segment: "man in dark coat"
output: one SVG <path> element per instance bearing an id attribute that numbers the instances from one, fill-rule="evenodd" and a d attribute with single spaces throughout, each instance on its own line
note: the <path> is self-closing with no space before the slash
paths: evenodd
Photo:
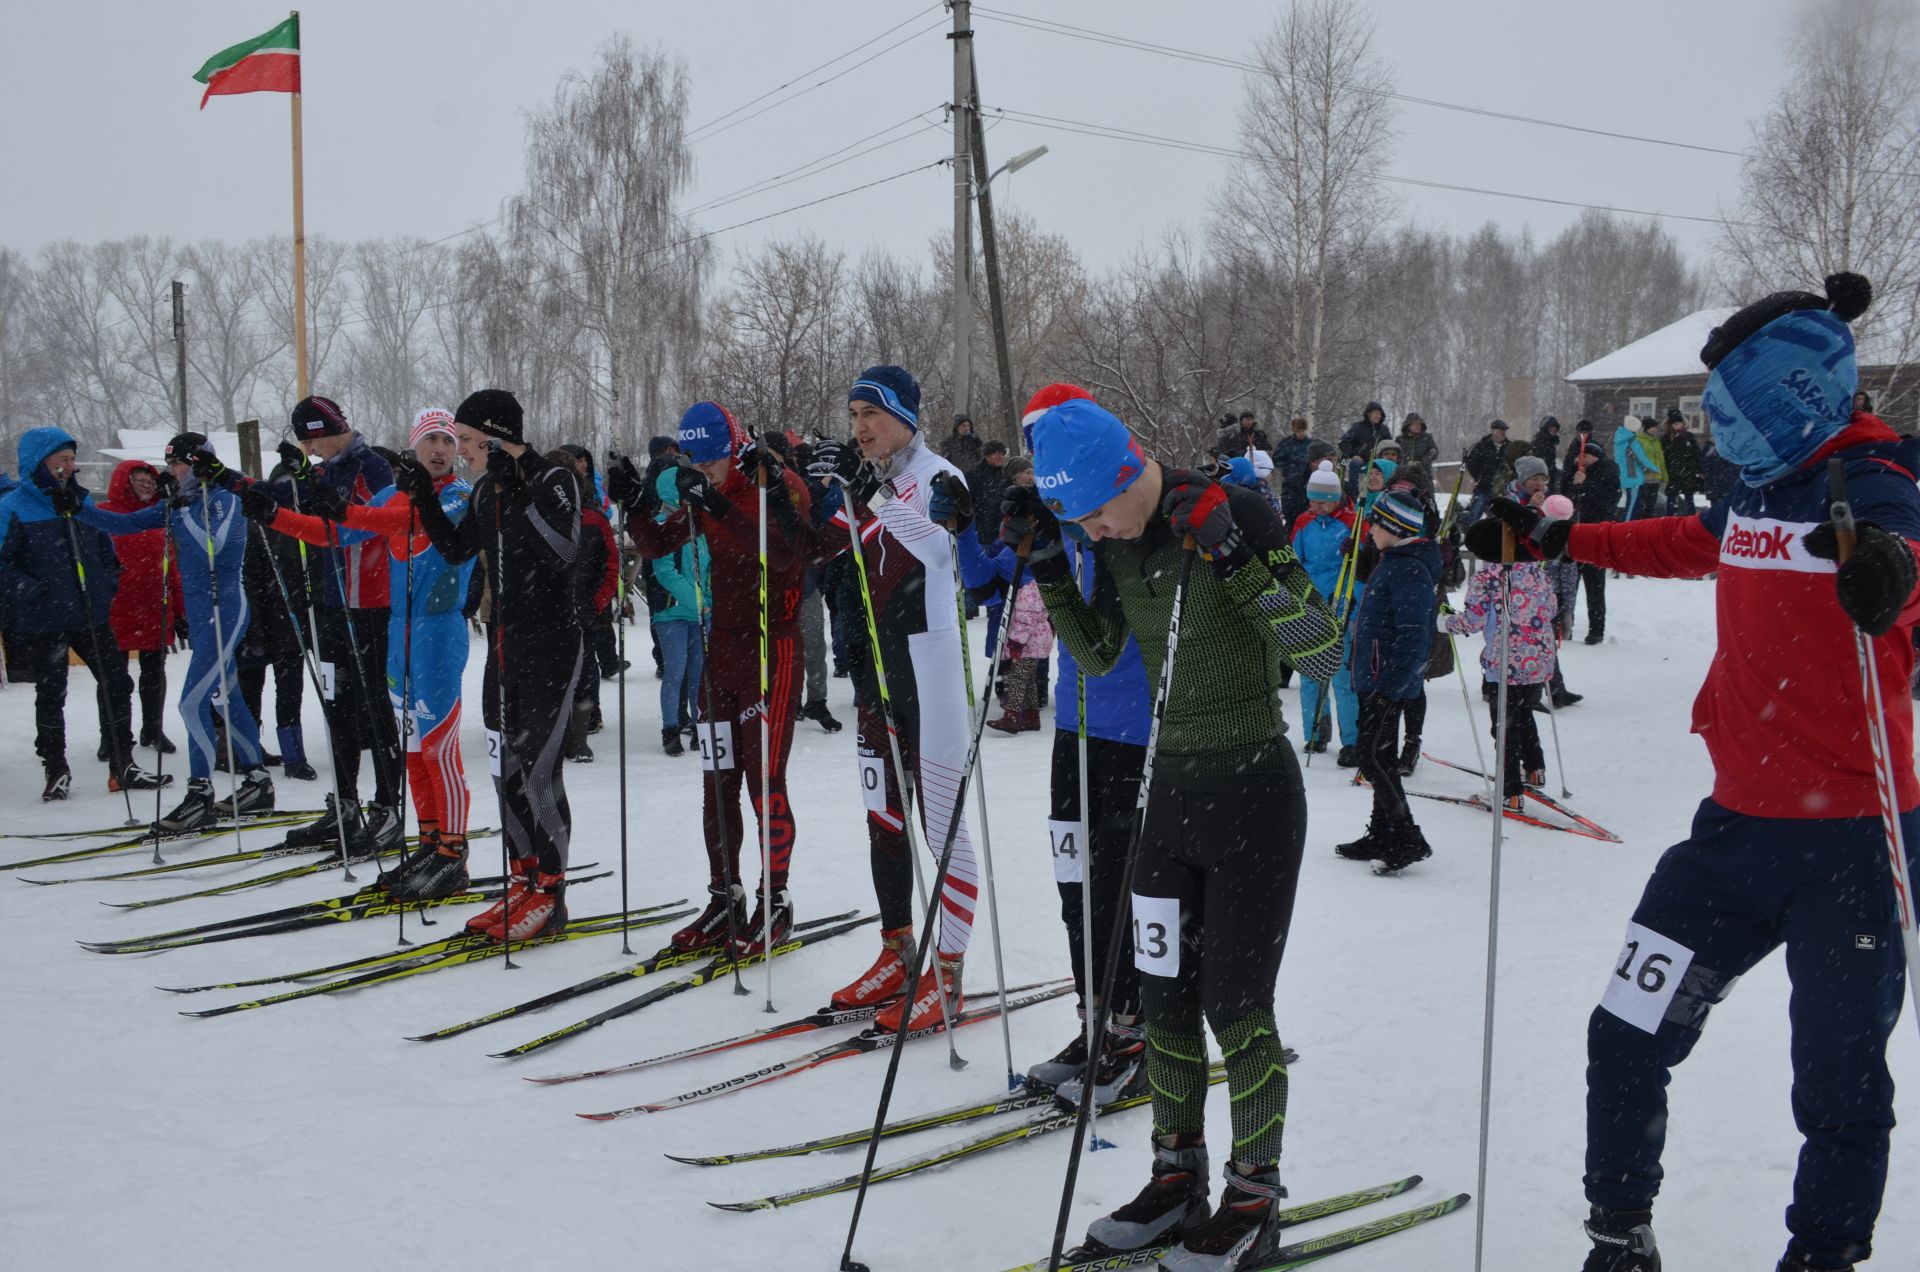
<path id="1" fill-rule="evenodd" d="M 1379 442 L 1392 440 L 1392 430 L 1385 422 L 1385 412 L 1380 403 L 1375 401 L 1367 403 L 1361 419 L 1347 427 L 1340 440 L 1339 452 L 1349 499 L 1358 499 L 1360 475 Z"/>
<path id="2" fill-rule="evenodd" d="M 1685 415 L 1676 408 L 1667 412 L 1667 436 L 1662 440 L 1667 469 L 1667 515 L 1692 514 L 1695 510 L 1694 498 L 1705 488 L 1704 462 L 1698 439 L 1690 430 Z"/>
<path id="3" fill-rule="evenodd" d="M 1487 434 L 1466 451 L 1464 458 L 1465 469 L 1474 486 L 1469 506 L 1461 524 L 1463 530 L 1472 525 L 1484 514 L 1488 501 L 1501 492 L 1500 477 L 1504 467 L 1508 442 L 1508 426 L 1504 420 L 1496 419 L 1489 424 Z"/>
<path id="4" fill-rule="evenodd" d="M 1559 461 L 1562 426 L 1556 417 L 1547 414 L 1541 421 L 1532 441 L 1532 454 L 1542 460 L 1548 467 L 1548 491 L 1557 489 L 1559 482 Z"/>
<path id="5" fill-rule="evenodd" d="M 1311 453 L 1315 443 L 1311 436 L 1308 421 L 1303 417 L 1296 417 L 1289 423 L 1289 434 L 1281 439 L 1272 455 L 1281 475 L 1281 501 L 1284 524 L 1290 528 L 1308 506 L 1306 482 L 1313 468 Z"/>
<path id="6" fill-rule="evenodd" d="M 1577 465 L 1577 460 L 1586 445 L 1592 442 L 1593 426 L 1591 421 L 1583 418 L 1577 422 L 1572 439 L 1567 444 L 1555 488 L 1564 493 L 1571 493 L 1568 488 Z"/>
<path id="7" fill-rule="evenodd" d="M 1621 490 L 1618 468 L 1602 451 L 1598 444 L 1588 443 L 1576 458 L 1567 478 L 1567 493 L 1574 503 L 1576 522 L 1597 523 L 1616 520 Z M 1597 646 L 1604 638 L 1606 607 L 1605 596 L 1606 572 L 1602 567 L 1581 563 L 1580 574 L 1588 607 L 1588 623 L 1584 643 Z"/>

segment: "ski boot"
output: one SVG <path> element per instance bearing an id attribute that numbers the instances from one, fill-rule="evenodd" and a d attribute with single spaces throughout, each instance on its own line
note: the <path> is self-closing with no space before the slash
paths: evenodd
<path id="1" fill-rule="evenodd" d="M 1421 742 L 1419 738 L 1410 737 L 1405 741 L 1399 757 L 1398 766 L 1401 776 L 1410 776 L 1414 773 L 1421 755 Z"/>
<path id="2" fill-rule="evenodd" d="M 282 766 L 284 776 L 290 779 L 308 781 L 316 780 L 318 775 L 306 758 L 302 726 L 283 726 L 278 729 L 278 737 L 282 750 Z"/>
<path id="3" fill-rule="evenodd" d="M 1855 1264 L 1849 1264 L 1842 1268 L 1821 1268 L 1809 1261 L 1810 1256 L 1798 1240 L 1794 1239 L 1789 1242 L 1787 1251 L 1777 1266 L 1776 1272 L 1855 1272 Z"/>
<path id="4" fill-rule="evenodd" d="M 275 806 L 275 796 L 272 781 L 263 766 L 246 771 L 242 781 L 230 797 L 215 804 L 215 816 L 222 820 L 231 820 L 237 817 L 252 817 L 271 813 Z"/>
<path id="5" fill-rule="evenodd" d="M 1086 1012 L 1083 1006 L 1078 1012 L 1082 1027 L 1065 1046 L 1051 1058 L 1034 1065 L 1027 1071 L 1027 1082 L 1033 1086 L 1056 1089 L 1069 1080 L 1077 1078 L 1085 1069 L 1088 1052 L 1085 1028 Z"/>
<path id="6" fill-rule="evenodd" d="M 560 873 L 535 872 L 531 886 L 523 889 L 516 904 L 509 907 L 505 919 L 506 938 L 512 942 L 523 942 L 558 931 L 566 926 L 567 918 L 565 899 L 565 875 Z"/>
<path id="7" fill-rule="evenodd" d="M 1162 1272 L 1213 1272 L 1241 1267 L 1256 1268 L 1269 1261 L 1279 1245 L 1280 1224 L 1277 1219 L 1278 1203 L 1288 1195 L 1280 1181 L 1277 1165 L 1253 1168 L 1229 1161 L 1223 1173 L 1226 1184 L 1220 1205 L 1209 1220 L 1188 1232 L 1180 1243 L 1163 1255 L 1159 1266 Z"/>
<path id="8" fill-rule="evenodd" d="M 661 730 L 662 747 L 665 754 L 669 756 L 677 757 L 685 754 L 685 747 L 682 741 L 681 731 L 675 727 Z"/>
<path id="9" fill-rule="evenodd" d="M 586 731 L 590 735 L 603 731 L 604 721 L 600 704 L 596 701 L 591 705 L 589 720 Z"/>
<path id="10" fill-rule="evenodd" d="M 1116 1100 L 1147 1093 L 1145 1029 L 1138 1017 L 1126 1018 L 1115 1016 L 1109 1019 L 1101 1053 L 1093 1068 L 1094 1108 L 1102 1108 Z M 1082 1098 L 1084 1081 L 1078 1076 L 1059 1083 L 1055 1095 L 1062 1104 L 1077 1108 Z"/>
<path id="11" fill-rule="evenodd" d="M 1345 859 L 1357 861 L 1376 861 L 1381 859 L 1385 849 L 1388 828 L 1380 823 L 1378 819 L 1371 817 L 1363 835 L 1356 840 L 1338 844 L 1335 849 L 1336 854 Z"/>
<path id="12" fill-rule="evenodd" d="M 96 751 L 96 759 L 101 762 L 110 762 L 112 755 L 112 748 L 108 740 L 102 737 Z"/>
<path id="13" fill-rule="evenodd" d="M 750 918 L 730 947 L 730 952 L 736 959 L 760 955 L 767 947 L 765 940 L 764 894 Z M 791 933 L 793 922 L 793 911 L 790 892 L 783 886 L 773 890 L 772 933 L 772 945 L 776 948 L 785 942 Z"/>
<path id="14" fill-rule="evenodd" d="M 401 901 L 421 901 L 438 900 L 460 894 L 471 886 L 467 865 L 468 849 L 464 835 L 443 835 L 436 833 L 423 840 L 422 847 L 431 849 L 428 857 L 412 866 L 402 879 L 388 885 L 390 895 Z"/>
<path id="15" fill-rule="evenodd" d="M 1413 864 L 1428 859 L 1432 854 L 1431 848 L 1417 824 L 1410 817 L 1402 817 L 1395 822 L 1381 839 L 1379 852 L 1375 859 L 1374 874 L 1383 876 L 1396 874 Z"/>
<path id="16" fill-rule="evenodd" d="M 1341 768 L 1352 769 L 1359 767 L 1358 746 L 1344 745 L 1339 748 L 1336 757 L 1336 765 Z"/>
<path id="17" fill-rule="evenodd" d="M 1661 1261 L 1652 1230 L 1650 1211 L 1612 1211 L 1593 1206 L 1583 1228 L 1594 1245 L 1582 1267 L 1582 1272 L 1661 1272 Z"/>
<path id="18" fill-rule="evenodd" d="M 1068 1256 L 1072 1262 L 1089 1261 L 1103 1256 L 1170 1244 L 1209 1220 L 1209 1161 L 1207 1149 L 1199 1134 L 1156 1135 L 1151 1179 L 1132 1201 L 1089 1225 L 1085 1242 Z"/>
<path id="19" fill-rule="evenodd" d="M 669 942 L 674 949 L 687 952 L 720 947 L 727 942 L 732 934 L 743 929 L 747 917 L 743 889 L 738 885 L 709 885 L 710 900 L 705 909 L 687 925 L 672 935 Z"/>
<path id="20" fill-rule="evenodd" d="M 338 807 L 333 796 L 329 794 L 325 798 L 326 811 L 316 820 L 294 828 L 284 837 L 283 846 L 290 848 L 322 848 L 338 844 L 340 816 Z"/>
<path id="21" fill-rule="evenodd" d="M 834 992 L 830 999 L 830 1010 L 841 1010 L 874 1005 L 901 993 L 904 987 L 906 969 L 902 955 L 912 942 L 912 930 L 909 925 L 894 929 L 885 930 L 881 932 L 882 951 L 871 967 L 852 983 Z"/>
<path id="22" fill-rule="evenodd" d="M 71 775 L 65 760 L 58 760 L 45 762 L 45 772 L 46 780 L 42 796 L 43 803 L 68 800 L 71 786 Z"/>
<path id="23" fill-rule="evenodd" d="M 349 856 L 358 859 L 374 859 L 405 846 L 401 817 L 396 810 L 379 805 L 368 805 L 349 828 L 347 846 Z"/>
<path id="24" fill-rule="evenodd" d="M 935 967 L 923 973 L 912 994 L 908 1025 L 909 1033 L 941 1025 L 946 1018 L 958 1016 L 962 1009 L 961 985 L 964 956 L 937 954 Z M 882 1034 L 899 1030 L 902 1013 L 908 1010 L 909 999 L 901 996 L 876 1013 L 873 1030 Z M 946 1003 L 943 1009 L 941 996 L 944 992 Z"/>
<path id="25" fill-rule="evenodd" d="M 466 931 L 486 936 L 498 943 L 505 939 L 505 927 L 508 914 L 530 888 L 536 870 L 537 858 L 530 857 L 514 858 L 509 862 L 509 886 L 502 898 L 482 913 L 468 920 Z"/>
<path id="26" fill-rule="evenodd" d="M 146 791 L 157 790 L 172 784 L 173 776 L 150 773 L 130 761 L 116 774 L 109 774 L 108 789 L 111 794 L 123 791 Z"/>
<path id="27" fill-rule="evenodd" d="M 595 756 L 587 741 L 590 708 L 587 704 L 575 703 L 571 712 L 564 739 L 563 759 L 571 763 L 594 763 Z"/>
<path id="28" fill-rule="evenodd" d="M 825 733 L 832 734 L 840 732 L 844 725 L 833 716 L 824 700 L 818 700 L 805 705 L 800 712 L 801 718 L 811 720 L 819 724 Z"/>
<path id="29" fill-rule="evenodd" d="M 178 806 L 153 824 L 153 830 L 157 833 L 171 835 L 191 834 L 214 828 L 218 822 L 211 778 L 193 778 L 188 782 L 185 798 Z"/>

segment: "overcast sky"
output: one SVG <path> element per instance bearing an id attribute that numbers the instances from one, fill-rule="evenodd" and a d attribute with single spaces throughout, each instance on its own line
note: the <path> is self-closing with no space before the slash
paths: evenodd
<path id="1" fill-rule="evenodd" d="M 303 10 L 308 233 L 343 238 L 450 235 L 492 218 L 521 181 L 523 121 L 616 30 L 684 57 L 691 75 L 694 125 L 702 124 L 915 15 L 901 30 L 800 84 L 855 66 L 849 75 L 698 143 L 693 208 L 783 172 L 914 115 L 935 126 L 952 87 L 950 43 L 934 30 L 944 11 L 909 0 L 706 0 L 702 3 L 593 0 L 316 0 Z M 190 240 L 288 232 L 288 99 L 268 94 L 213 99 L 202 113 L 191 75 L 212 52 L 272 27 L 284 10 L 235 0 L 66 2 L 12 6 L 0 23 L 0 116 L 8 120 L 0 194 L 0 244 L 31 250 L 63 237 L 87 240 L 144 234 Z M 1617 0 L 1556 3 L 1533 0 L 1372 0 L 1378 50 L 1399 93 L 1615 131 L 1738 150 L 1783 80 L 1782 36 L 1801 0 Z M 1712 216 L 1736 199 L 1738 159 L 1401 103 L 1391 173 L 1408 178 L 1659 212 Z M 1245 77 L 1226 69 L 1035 31 L 976 12 L 977 53 L 983 104 L 1231 147 Z M 1177 220 L 1199 221 L 1233 161 L 1005 120 L 987 134 L 994 163 L 1041 142 L 1052 154 L 995 186 L 997 195 L 1068 239 L 1099 268 Z M 854 254 L 874 243 L 913 253 L 951 226 L 951 178 L 937 168 L 721 236 L 723 259 L 770 236 L 812 230 Z M 1156 0 L 998 0 L 992 7 L 1204 53 L 1244 58 L 1284 4 Z M 696 215 L 705 229 L 725 226 L 931 162 L 950 152 L 951 129 L 903 127 L 869 142 L 898 141 L 833 169 Z M 1466 230 L 1488 219 L 1547 238 L 1578 216 L 1578 208 L 1396 185 L 1404 215 L 1424 225 Z M 1704 261 L 1712 226 L 1666 220 L 1693 256 Z"/>

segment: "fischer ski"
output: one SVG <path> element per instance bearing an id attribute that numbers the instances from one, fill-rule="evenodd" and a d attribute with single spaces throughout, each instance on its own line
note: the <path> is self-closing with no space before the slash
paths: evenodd
<path id="1" fill-rule="evenodd" d="M 881 1183 L 982 1154 L 1002 1146 L 1065 1129 L 1072 1129 L 1077 1123 L 1077 1109 L 1063 1109 L 1056 1103 L 1053 1107 L 1037 1109 L 1019 1122 L 936 1148 L 925 1153 L 887 1165 L 876 1165 L 867 1181 L 871 1184 Z M 717 1209 L 742 1212 L 780 1208 L 857 1189 L 863 1180 L 861 1172 L 809 1187 L 735 1203 L 707 1203 Z M 1151 1093 L 1116 1099 L 1098 1109 L 1101 1117 L 1151 1102 Z M 1227 1078 L 1223 1065 L 1209 1072 L 1208 1085 L 1216 1085 Z"/>
<path id="2" fill-rule="evenodd" d="M 1419 1224 L 1442 1217 L 1464 1207 L 1470 1200 L 1470 1194 L 1458 1193 L 1446 1199 L 1400 1212 L 1390 1216 L 1284 1246 L 1270 1259 L 1246 1272 L 1291 1272 L 1321 1259 L 1406 1230 Z"/>
<path id="3" fill-rule="evenodd" d="M 283 841 L 258 848 L 208 858 L 167 863 L 108 874 L 49 880 L 21 880 L 41 886 L 75 883 L 110 882 L 159 876 L 193 870 L 295 856 L 322 856 L 322 860 L 316 868 L 322 870 L 340 864 L 337 846 L 325 845 L 289 847 Z M 349 854 L 351 862 L 369 862 L 399 853 L 405 845 L 417 845 L 419 839 L 416 835 L 405 838 L 401 845 L 369 853 Z M 489 827 L 470 832 L 469 841 L 497 834 Z"/>
<path id="4" fill-rule="evenodd" d="M 778 1062 L 656 1103 L 636 1105 L 608 1112 L 576 1114 L 583 1119 L 602 1122 L 667 1111 L 703 1102 L 823 1066 L 834 1061 L 882 1051 L 894 1046 L 899 1035 L 892 1030 L 880 1031 L 869 1030 L 841 1042 L 831 1044 L 792 1059 Z M 1007 1001 L 1007 1013 L 1060 997 L 1073 989 L 1070 979 Z M 1002 1015 L 997 1001 L 987 1005 L 963 1011 L 952 1019 L 954 1029 Z M 944 1021 L 908 1033 L 909 1041 L 944 1031 Z"/>
<path id="5" fill-rule="evenodd" d="M 433 1041 L 457 1036 L 467 1031 L 573 999 L 626 980 L 641 978 L 654 972 L 701 961 L 715 955 L 711 947 L 688 951 L 679 950 L 669 945 L 635 965 L 596 976 L 582 982 L 470 1020 L 420 1035 L 407 1036 L 410 1041 Z M 808 931 L 855 917 L 857 910 L 797 924 L 795 932 Z"/>
<path id="6" fill-rule="evenodd" d="M 283 983 L 320 980 L 343 973 L 367 970 L 436 955 L 453 953 L 497 944 L 489 935 L 462 930 L 456 934 L 430 942 L 306 970 L 236 981 L 185 987 L 158 986 L 163 992 L 186 994 L 223 990 L 243 989 Z M 616 913 L 608 915 L 586 916 L 569 920 L 568 928 L 596 926 L 609 922 L 617 923 L 622 915 Z M 686 904 L 686 898 L 671 902 L 628 910 L 628 914 L 634 916 L 649 915 Z"/>
<path id="7" fill-rule="evenodd" d="M 1397 1180 L 1283 1208 L 1278 1211 L 1277 1218 L 1282 1227 L 1297 1226 L 1400 1196 L 1421 1184 L 1424 1177 L 1414 1174 Z M 1121 1272 L 1126 1269 L 1156 1269 L 1160 1259 L 1171 1248 L 1166 1245 L 1155 1245 L 1138 1250 L 1101 1253 L 1081 1249 L 1065 1252 L 1058 1272 Z M 1048 1261 L 1043 1259 L 1006 1270 L 1010 1272 L 1046 1272 Z"/>
<path id="8" fill-rule="evenodd" d="M 877 913 L 834 926 L 796 935 L 768 951 L 761 951 L 737 960 L 728 954 L 717 955 L 708 965 L 690 974 L 540 1037 L 498 1053 L 491 1053 L 494 1058 L 514 1058 L 531 1053 L 686 991 L 723 978 L 732 972 L 736 963 L 743 969 L 757 965 L 770 957 L 776 957 L 796 951 L 810 944 L 837 936 L 878 920 Z"/>
<path id="9" fill-rule="evenodd" d="M 1524 787 L 1524 796 L 1576 824 L 1591 837 L 1614 843 L 1623 843 L 1621 837 L 1537 788 L 1529 785 Z M 1483 781 L 1491 781 L 1488 775 L 1477 769 L 1423 751 L 1422 755 L 1431 762 L 1476 776 Z M 1558 830 L 1564 828 L 1541 822 Z"/>
<path id="10" fill-rule="evenodd" d="M 26 833 L 0 833 L 0 840 L 65 841 L 113 836 L 124 838 L 130 827 L 121 822 L 112 826 L 85 829 Z M 286 819 L 317 818 L 325 813 L 323 809 L 309 812 L 300 810 L 280 810 L 251 814 L 242 814 L 242 827 L 262 824 L 267 821 Z M 230 820 L 220 826 L 175 836 L 161 835 L 163 842 L 171 838 L 189 838 L 231 831 L 232 827 Z M 150 828 L 141 837 L 142 843 L 151 843 L 154 837 Z"/>
<path id="11" fill-rule="evenodd" d="M 621 916 L 614 915 L 610 924 L 600 915 L 598 925 L 582 926 L 570 924 L 563 930 L 522 941 L 501 944 L 487 939 L 484 945 L 423 958 L 412 956 L 388 966 L 262 998 L 198 1011 L 183 1011 L 178 1014 L 196 1018 L 209 1018 L 329 993 L 383 983 L 545 945 L 622 932 Z M 692 915 L 692 910 L 627 920 L 626 928 L 647 928 Z"/>
<path id="12" fill-rule="evenodd" d="M 170 835 L 163 832 L 157 835 L 150 829 L 140 834 L 109 843 L 26 860 L 0 863 L 0 870 L 12 870 L 62 864 L 152 847 L 157 840 L 162 843 L 207 839 L 233 834 L 236 828 L 230 820 L 220 825 L 190 832 Z M 241 818 L 241 829 L 295 825 L 322 815 L 318 812 L 276 813 Z"/>

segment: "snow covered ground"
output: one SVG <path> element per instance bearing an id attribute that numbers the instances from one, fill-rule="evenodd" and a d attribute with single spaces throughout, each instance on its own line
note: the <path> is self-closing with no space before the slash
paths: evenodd
<path id="1" fill-rule="evenodd" d="M 666 1096 L 817 1046 L 822 1035 L 595 1082 L 541 1089 L 521 1076 L 639 1058 L 763 1025 L 761 975 L 745 999 L 717 986 L 688 994 L 517 1063 L 485 1056 L 647 988 L 646 981 L 433 1045 L 402 1040 L 625 964 L 614 937 L 529 952 L 510 974 L 495 962 L 208 1021 L 174 1014 L 240 995 L 177 999 L 152 988 L 294 969 L 391 948 L 394 925 L 382 920 L 141 957 L 94 956 L 72 942 L 143 934 L 347 892 L 335 873 L 230 897 L 126 913 L 97 904 L 187 890 L 207 875 L 38 889 L 0 878 L 0 1265 L 10 1269 L 336 1269 L 361 1256 L 395 1267 L 834 1268 L 851 1197 L 745 1216 L 706 1208 L 855 1171 L 856 1153 L 699 1170 L 661 1157 L 778 1144 L 870 1122 L 885 1059 L 872 1056 L 659 1117 L 592 1125 L 570 1115 Z M 1488 1229 L 1491 1267 L 1519 1272 L 1579 1265 L 1585 1020 L 1614 964 L 1626 918 L 1657 853 L 1680 835 L 1710 780 L 1704 749 L 1687 734 L 1688 708 L 1710 655 L 1712 583 L 1615 581 L 1609 644 L 1567 650 L 1569 683 L 1588 698 L 1560 720 L 1574 804 L 1625 837 L 1620 847 L 1528 827 L 1511 830 L 1506 844 Z M 1368 797 L 1322 756 L 1307 773 L 1313 821 L 1295 926 L 1277 992 L 1283 1039 L 1298 1048 L 1283 1175 L 1301 1200 L 1419 1171 L 1429 1183 L 1393 1208 L 1474 1187 L 1490 825 L 1481 813 L 1422 800 L 1416 808 L 1437 856 L 1398 879 L 1379 879 L 1330 850 L 1362 827 Z M 1671 1268 L 1772 1268 L 1798 1142 L 1790 1119 L 1785 979 L 1777 956 L 1746 978 L 1675 1079 L 1668 1180 L 1656 1223 Z M 871 1191 L 856 1250 L 877 1268 L 1000 1269 L 1045 1253 L 1068 1142 L 1061 1134 Z M 1044 829 L 1048 734 L 985 742 L 1007 975 L 1016 982 L 1063 974 L 1066 964 Z M 873 904 L 850 730 L 832 738 L 803 722 L 791 770 L 800 828 L 794 887 L 803 918 Z M 656 683 L 644 672 L 629 682 L 634 904 L 700 895 L 698 760 L 659 753 Z M 116 823 L 124 813 L 92 757 L 93 713 L 78 673 L 72 804 L 41 807 L 29 688 L 0 692 L 0 824 L 10 833 Z M 1874 1267 L 1920 1263 L 1920 1044 L 1904 1018 L 1892 1049 L 1902 1116 Z M 893 1109 L 900 1115 L 990 1095 L 1004 1082 L 998 1028 L 987 1024 L 958 1036 L 970 1068 L 953 1073 L 939 1041 L 911 1047 Z M 1336 1259 L 1349 1272 L 1456 1272 L 1472 1265 L 1472 1210 Z M 1141 1109 L 1105 1126 L 1118 1148 L 1088 1158 L 1072 1230 L 1132 1195 L 1145 1176 L 1149 1118 Z M 618 861 L 615 736 L 593 738 L 601 762 L 568 770 L 579 860 Z M 872 958 L 871 928 L 777 963 L 776 999 L 784 1017 L 809 1011 Z M 1022 1068 L 1052 1052 L 1076 1026 L 1068 999 L 1013 1016 L 1014 1058 Z M 1474 752 L 1457 680 L 1433 684 L 1427 747 L 1471 764 Z M 478 825 L 496 823 L 476 710 L 465 739 Z M 575 890 L 576 914 L 619 908 L 617 879 Z M 923 1151 L 978 1126 L 887 1141 L 882 1162 Z M 1472 778 L 1423 764 L 1412 787 L 1468 794 Z M 993 980 L 984 912 L 967 978 L 977 992 Z M 282 804 L 317 807 L 324 784 L 281 783 Z M 15 839 L 0 845 L 0 861 L 62 846 Z M 834 709 L 851 720 L 848 681 L 832 681 Z M 663 927 L 634 935 L 637 954 L 659 947 Z M 1224 1126 L 1227 1094 L 1216 1087 L 1209 1115 Z M 471 911 L 441 912 L 444 935 Z"/>

